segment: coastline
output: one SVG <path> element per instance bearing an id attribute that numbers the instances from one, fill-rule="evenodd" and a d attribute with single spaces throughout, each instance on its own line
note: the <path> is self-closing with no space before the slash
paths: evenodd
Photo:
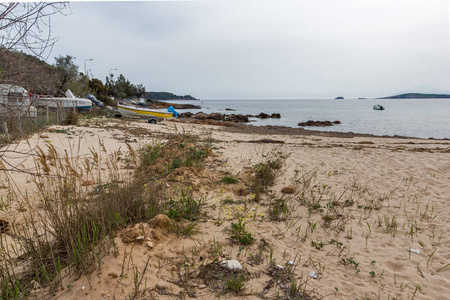
<path id="1" fill-rule="evenodd" d="M 276 126 L 271 125 L 257 126 L 251 124 L 215 121 L 203 120 L 196 120 L 178 119 L 173 122 L 184 123 L 201 124 L 219 126 L 224 131 L 238 133 L 255 134 L 264 135 L 268 134 L 281 135 L 294 135 L 315 136 L 338 137 L 346 138 L 359 137 L 389 138 L 426 140 L 450 141 L 449 138 L 438 139 L 434 138 L 424 138 L 395 135 L 380 135 L 349 132 L 341 132 L 317 130 L 312 129 L 307 129 L 300 127 Z"/>

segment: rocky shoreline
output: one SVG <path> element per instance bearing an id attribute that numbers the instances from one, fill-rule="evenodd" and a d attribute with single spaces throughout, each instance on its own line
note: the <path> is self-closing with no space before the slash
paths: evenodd
<path id="1" fill-rule="evenodd" d="M 260 114 L 256 115 L 231 114 L 213 113 L 208 114 L 201 112 L 195 113 L 188 112 L 179 114 L 179 118 L 186 118 L 198 120 L 206 120 L 223 121 L 239 123 L 245 123 L 250 122 L 250 118 L 261 118 L 259 119 L 275 118 L 279 119 L 282 116 L 278 113 L 273 113 L 270 115 L 266 113 L 261 112 Z"/>

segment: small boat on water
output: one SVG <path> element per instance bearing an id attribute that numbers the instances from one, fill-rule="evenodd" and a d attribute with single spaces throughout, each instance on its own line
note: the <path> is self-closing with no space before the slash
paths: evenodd
<path id="1" fill-rule="evenodd" d="M 118 104 L 117 108 L 120 113 L 125 116 L 145 118 L 149 120 L 149 123 L 151 120 L 164 119 L 169 119 L 178 114 L 174 110 L 169 108 L 167 111 L 163 110 L 152 109 L 143 107 L 130 106 L 121 104 Z"/>
<path id="2" fill-rule="evenodd" d="M 385 109 L 382 105 L 378 104 L 377 104 L 373 106 L 373 109 L 376 110 L 385 110 Z"/>
<path id="3" fill-rule="evenodd" d="M 57 108 L 61 108 L 65 109 L 74 108 L 80 110 L 90 110 L 92 107 L 92 101 L 88 99 L 75 97 L 71 91 L 67 90 L 65 94 L 67 97 L 61 97 L 43 96 L 38 98 L 38 106 L 42 107 Z"/>

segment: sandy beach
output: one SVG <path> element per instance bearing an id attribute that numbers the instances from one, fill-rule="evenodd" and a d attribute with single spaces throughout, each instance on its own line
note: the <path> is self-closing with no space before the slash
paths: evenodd
<path id="1" fill-rule="evenodd" d="M 73 274 L 64 271 L 56 293 L 49 295 L 47 287 L 37 285 L 31 297 L 46 299 L 188 299 L 302 299 L 299 292 L 311 299 L 446 299 L 450 291 L 450 141 L 316 132 L 302 130 L 233 126 L 229 127 L 166 121 L 154 125 L 139 121 L 114 121 L 105 119 L 92 121 L 83 126 L 57 126 L 2 149 L 3 168 L 1 196 L 6 200 L 12 188 L 18 195 L 0 210 L 0 218 L 9 222 L 11 229 L 23 226 L 29 213 L 43 211 L 34 177 L 43 171 L 36 159 L 39 147 L 47 154 L 50 146 L 77 166 L 92 163 L 91 177 L 83 179 L 86 193 L 111 181 L 111 174 L 106 173 L 109 158 L 120 157 L 120 168 L 113 174 L 127 181 L 135 171 L 130 153 L 146 146 L 169 141 L 171 137 L 187 135 L 211 142 L 211 151 L 201 168 L 185 167 L 174 170 L 165 185 L 170 192 L 181 185 L 191 189 L 196 199 L 201 199 L 202 216 L 195 222 L 198 232 L 188 237 L 176 235 L 165 222 L 147 222 L 134 225 L 117 232 L 115 250 L 105 255 L 89 274 Z M 256 167 L 267 162 L 277 162 L 276 179 L 262 195 L 244 192 L 251 186 Z M 229 275 L 219 264 L 225 260 L 238 260 L 242 269 L 236 272 L 245 278 L 244 286 L 237 292 L 225 287 L 219 280 Z M 238 243 L 229 231 L 241 219 L 253 240 L 248 244 Z M 12 231 L 2 234 L 3 244 L 17 244 L 17 234 Z M 227 183 L 221 179 L 226 175 L 236 177 L 236 183 Z M 125 238 L 137 229 L 146 234 Z"/>

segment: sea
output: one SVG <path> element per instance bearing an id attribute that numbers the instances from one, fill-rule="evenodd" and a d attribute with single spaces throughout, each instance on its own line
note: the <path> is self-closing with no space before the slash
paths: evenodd
<path id="1" fill-rule="evenodd" d="M 450 99 L 321 99 L 300 99 L 296 100 L 270 99 L 257 100 L 239 99 L 209 100 L 173 100 L 168 102 L 200 105 L 202 109 L 176 110 L 180 112 L 188 111 L 195 113 L 200 111 L 207 113 L 219 112 L 225 114 L 257 115 L 262 112 L 269 114 L 276 113 L 281 115 L 281 119 L 266 119 L 250 118 L 251 125 L 258 126 L 270 125 L 277 126 L 299 127 L 298 123 L 310 120 L 319 121 L 340 121 L 341 124 L 325 127 L 302 127 L 311 130 L 342 132 L 348 132 L 379 135 L 415 137 L 419 138 L 450 139 Z M 381 104 L 386 109 L 381 111 L 372 109 L 375 104 Z M 233 109 L 233 112 L 226 109 Z"/>

